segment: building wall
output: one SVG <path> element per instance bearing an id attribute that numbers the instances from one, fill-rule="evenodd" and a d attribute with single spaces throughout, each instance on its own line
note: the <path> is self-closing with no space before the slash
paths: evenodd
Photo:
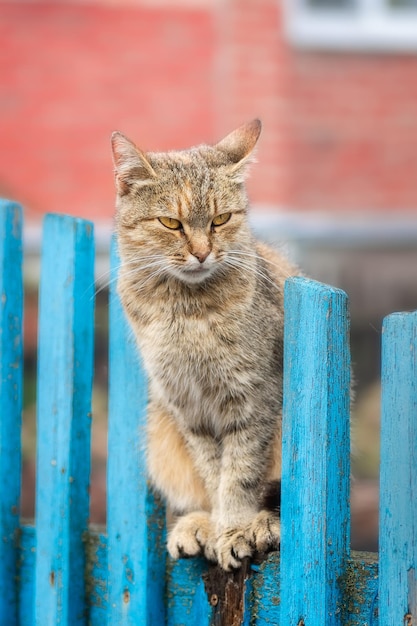
<path id="1" fill-rule="evenodd" d="M 216 85 L 220 85 L 220 89 L 215 89 L 216 130 L 220 134 L 254 117 L 259 117 L 263 123 L 263 131 L 258 145 L 257 156 L 258 163 L 254 168 L 248 184 L 251 196 L 256 203 L 268 208 L 284 207 L 289 208 L 289 179 L 291 171 L 289 160 L 289 118 L 290 104 L 288 50 L 283 31 L 282 15 L 278 8 L 278 2 L 269 0 L 224 0 L 217 3 L 216 20 Z"/>
<path id="2" fill-rule="evenodd" d="M 213 44 L 213 22 L 207 10 L 188 6 L 182 8 L 66 3 L 17 3 L 0 3 L 0 34 L 2 45 L 0 72 L 2 88 L 0 99 L 0 193 L 23 202 L 32 217 L 48 211 L 64 212 L 97 219 L 110 217 L 113 213 L 114 197 L 110 141 L 110 133 L 117 128 L 148 149 L 164 149 L 187 146 L 191 143 L 211 139 L 213 135 L 212 86 Z"/>
<path id="3" fill-rule="evenodd" d="M 215 140 L 250 118 L 261 117 L 264 127 L 249 188 L 253 204 L 271 210 L 315 210 L 359 214 L 370 211 L 415 213 L 417 204 L 417 56 L 400 54 L 316 53 L 293 49 L 285 38 L 280 0 L 205 0 L 138 2 L 82 3 L 0 2 L 1 71 L 0 114 L 0 194 L 22 201 L 32 217 L 48 211 L 59 211 L 100 219 L 113 215 L 113 187 L 109 140 L 112 129 L 122 130 L 146 149 L 172 149 Z"/>
<path id="4" fill-rule="evenodd" d="M 290 205 L 302 209 L 312 209 L 350 211 L 374 210 L 416 212 L 417 205 L 417 56 L 374 54 L 300 53 L 291 53 L 291 127 L 292 153 Z"/>

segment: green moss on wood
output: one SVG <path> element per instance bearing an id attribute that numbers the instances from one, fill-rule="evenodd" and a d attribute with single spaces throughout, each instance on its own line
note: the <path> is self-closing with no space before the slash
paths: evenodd
<path id="1" fill-rule="evenodd" d="M 340 609 L 342 616 L 342 623 L 346 626 L 367 626 L 368 621 L 364 622 L 363 619 L 364 614 L 370 614 L 370 609 L 373 597 L 373 588 L 371 583 L 377 579 L 378 571 L 377 555 L 372 553 L 358 552 L 353 552 L 347 563 L 344 573 L 339 577 L 338 582 L 339 587 L 342 593 L 342 599 Z"/>

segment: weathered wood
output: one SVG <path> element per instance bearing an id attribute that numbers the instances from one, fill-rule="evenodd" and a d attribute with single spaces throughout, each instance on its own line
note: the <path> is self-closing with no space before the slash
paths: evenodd
<path id="1" fill-rule="evenodd" d="M 343 626 L 378 626 L 378 621 L 376 596 L 378 587 L 378 567 L 376 554 L 353 552 L 351 556 L 347 561 L 345 569 L 337 582 L 340 592 L 340 618 Z M 282 580 L 280 574 L 280 552 L 275 552 L 259 565 L 252 564 L 253 574 L 251 578 L 252 584 L 252 590 L 250 599 L 251 613 L 251 626 L 286 626 L 291 623 L 280 615 L 281 596 L 280 585 L 289 585 L 288 581 Z M 321 626 L 320 622 L 305 621 L 305 625 Z"/>
<path id="2" fill-rule="evenodd" d="M 107 490 L 108 576 L 108 593 L 109 599 L 107 624 L 122 626 L 142 624 L 152 624 L 156 626 L 165 623 L 164 595 L 165 591 L 165 517 L 162 503 L 154 497 L 147 484 L 145 460 L 146 432 L 147 380 L 139 360 L 135 339 L 123 312 L 116 290 L 117 283 L 118 259 L 115 244 L 112 250 L 112 263 L 110 313 L 110 362 Z"/>
<path id="3" fill-rule="evenodd" d="M 86 548 L 86 558 L 87 560 L 85 573 L 86 591 L 88 610 L 88 622 L 89 626 L 104 626 L 107 621 L 108 608 L 107 577 L 108 566 L 107 559 L 107 552 L 108 544 L 106 535 L 102 533 L 93 531 L 91 528 L 84 536 L 84 540 Z"/>
<path id="4" fill-rule="evenodd" d="M 167 568 L 167 589 L 165 598 L 167 613 L 167 626 L 181 625 L 186 626 L 209 626 L 212 615 L 212 607 L 209 602 L 203 579 L 208 569 L 208 564 L 204 558 L 183 559 L 175 561 L 168 557 Z"/>
<path id="5" fill-rule="evenodd" d="M 274 552 L 269 555 L 268 559 L 259 564 L 252 563 L 251 567 L 253 571 L 249 601 L 251 609 L 251 626 L 267 626 L 280 624 L 280 606 L 281 602 L 280 585 L 280 552 Z"/>
<path id="6" fill-rule="evenodd" d="M 240 568 L 230 573 L 226 572 L 216 565 L 210 565 L 203 577 L 206 592 L 209 605 L 213 608 L 210 626 L 240 626 L 248 622 L 250 607 L 246 604 L 245 599 L 248 581 L 251 574 L 250 564 L 250 560 L 247 558 L 243 560 Z"/>
<path id="7" fill-rule="evenodd" d="M 208 589 L 204 582 L 209 565 L 203 558 L 176 561 L 168 560 L 167 575 L 167 593 L 165 599 L 167 610 L 167 626 L 209 626 L 214 617 L 213 610 L 217 601 L 206 593 Z M 353 552 L 347 562 L 345 571 L 339 579 L 338 584 L 341 590 L 341 605 L 342 625 L 347 626 L 382 626 L 383 622 L 378 620 L 378 563 L 376 554 Z M 263 562 L 250 564 L 251 573 L 246 582 L 246 600 L 247 610 L 244 616 L 243 626 L 276 626 L 280 623 L 280 552 L 273 552 Z M 87 591 L 89 610 L 88 626 L 101 626 L 105 625 L 108 606 L 107 581 L 107 537 L 101 533 L 90 530 L 85 539 L 87 547 Z M 19 580 L 20 596 L 20 617 L 19 626 L 33 626 L 34 563 L 35 559 L 35 528 L 24 526 L 22 530 L 20 545 L 20 560 L 21 564 Z"/>
<path id="8" fill-rule="evenodd" d="M 382 340 L 382 395 L 381 440 L 380 508 L 380 578 L 379 599 L 381 625 L 390 626 L 417 623 L 417 312 L 390 315 L 384 320 Z"/>
<path id="9" fill-rule="evenodd" d="M 1 492 L 0 515 L 0 614 L 2 623 L 14 626 L 17 622 L 18 605 L 17 600 L 17 533 L 19 526 L 20 477 L 21 467 L 21 447 L 20 443 L 21 431 L 23 352 L 22 325 L 23 305 L 22 256 L 22 211 L 18 204 L 6 201 L 0 201 L 0 478 Z"/>
<path id="10" fill-rule="evenodd" d="M 34 526 L 23 526 L 20 531 L 19 536 L 18 580 L 19 600 L 19 613 L 18 626 L 35 626 L 35 613 L 34 609 L 35 595 L 35 577 L 36 555 L 36 531 Z"/>
<path id="11" fill-rule="evenodd" d="M 341 594 L 337 582 L 344 570 L 349 550 L 349 504 L 350 456 L 349 417 L 350 393 L 350 359 L 348 342 L 349 322 L 346 293 L 303 278 L 292 278 L 286 282 L 285 292 L 284 384 L 283 425 L 283 445 L 281 511 L 282 526 L 281 551 L 281 624 L 296 625 L 300 623 L 328 626 L 341 624 Z"/>
<path id="12" fill-rule="evenodd" d="M 43 626 L 65 624 L 86 624 L 84 577 L 85 559 L 83 537 L 88 525 L 89 499 L 91 400 L 93 368 L 94 290 L 94 254 L 93 227 L 91 223 L 65 216 L 47 215 L 44 223 L 39 312 L 37 427 L 38 440 L 37 459 L 36 520 L 35 623 Z"/>
<path id="13" fill-rule="evenodd" d="M 341 593 L 341 602 L 340 606 L 341 616 L 341 622 L 343 626 L 376 626 L 380 624 L 383 626 L 383 622 L 378 620 L 378 555 L 375 553 L 361 552 L 352 552 L 346 563 L 345 570 L 339 578 L 338 583 Z"/>

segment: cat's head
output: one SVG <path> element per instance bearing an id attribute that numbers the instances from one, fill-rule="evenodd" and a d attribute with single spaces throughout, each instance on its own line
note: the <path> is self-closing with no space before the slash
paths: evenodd
<path id="1" fill-rule="evenodd" d="M 117 227 L 120 250 L 131 261 L 136 259 L 160 276 L 172 276 L 189 284 L 201 283 L 218 271 L 237 264 L 236 256 L 249 241 L 250 235 L 246 216 L 248 204 L 244 183 L 248 165 L 261 130 L 260 120 L 253 121 L 235 130 L 214 146 L 204 145 L 182 151 L 162 153 L 144 153 L 131 141 L 119 132 L 113 133 L 112 143 L 117 195 Z"/>

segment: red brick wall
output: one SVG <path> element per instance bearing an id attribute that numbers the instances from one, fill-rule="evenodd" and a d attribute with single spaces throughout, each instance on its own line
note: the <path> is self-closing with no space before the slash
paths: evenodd
<path id="1" fill-rule="evenodd" d="M 235 123 L 245 117 L 259 115 L 264 120 L 264 132 L 259 149 L 259 163 L 254 172 L 250 187 L 254 201 L 290 209 L 351 212 L 376 211 L 417 211 L 417 55 L 390 54 L 324 53 L 305 52 L 290 47 L 283 34 L 283 17 L 278 0 L 229 0 L 222 3 L 217 18 L 220 45 L 216 52 L 223 61 L 222 90 L 217 96 L 222 121 Z"/>
<path id="2" fill-rule="evenodd" d="M 290 205 L 301 209 L 411 211 L 417 211 L 417 56 L 394 55 L 324 54 L 292 53 L 291 58 L 291 109 L 290 114 L 292 151 Z"/>
<path id="3" fill-rule="evenodd" d="M 56 211 L 98 218 L 112 216 L 114 203 L 113 180 L 109 138 L 112 130 L 122 130 L 148 149 L 163 149 L 181 147 L 213 137 L 212 83 L 213 31 L 211 15 L 203 9 L 180 10 L 145 7 L 141 8 L 74 4 L 10 4 L 0 3 L 0 67 L 1 83 L 0 108 L 0 194 L 22 201 L 32 214 Z"/>
<path id="4" fill-rule="evenodd" d="M 141 4 L 140 0 L 128 6 L 72 3 L 0 2 L 1 72 L 0 111 L 0 194 L 22 201 L 33 215 L 51 210 L 107 219 L 113 212 L 113 186 L 108 135 L 116 128 L 125 132 L 146 149 L 178 148 L 216 139 L 251 117 L 262 117 L 264 129 L 249 187 L 253 203 L 292 210 L 370 211 L 417 210 L 417 56 L 307 53 L 291 49 L 284 36 L 279 0 L 201 0 L 192 7 L 192 3 Z"/>
<path id="5" fill-rule="evenodd" d="M 269 0 L 229 0 L 219 4 L 216 14 L 217 45 L 215 49 L 217 57 L 216 72 L 217 77 L 215 95 L 218 135 L 254 117 L 260 117 L 263 123 L 263 130 L 258 146 L 257 157 L 258 163 L 254 167 L 249 183 L 250 195 L 256 203 L 269 206 L 288 205 L 288 180 L 290 171 L 288 165 L 288 112 L 289 108 L 288 63 L 288 49 L 283 34 L 282 16 L 278 10 L 278 2 Z"/>

